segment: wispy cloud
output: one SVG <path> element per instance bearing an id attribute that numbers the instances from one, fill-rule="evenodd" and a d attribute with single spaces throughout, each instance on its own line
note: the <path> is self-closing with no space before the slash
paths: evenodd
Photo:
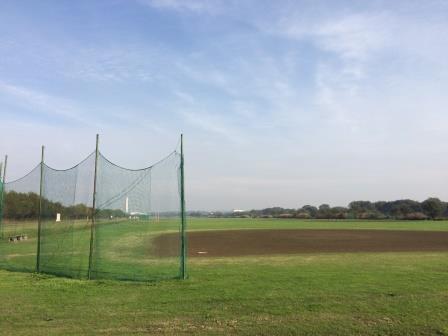
<path id="1" fill-rule="evenodd" d="M 299 11 L 291 11 L 269 24 L 263 21 L 255 21 L 256 25 L 264 32 L 287 38 L 298 43 L 308 43 L 316 49 L 315 91 L 313 95 L 318 111 L 335 122 L 345 125 L 354 131 L 366 126 L 375 118 L 390 120 L 391 114 L 400 119 L 404 113 L 398 86 L 390 87 L 392 81 L 400 82 L 407 86 L 411 83 L 418 86 L 414 79 L 417 73 L 420 80 L 434 78 L 434 76 L 446 76 L 440 55 L 448 53 L 448 44 L 435 41 L 447 40 L 446 33 L 448 24 L 436 18 L 424 20 L 419 16 L 405 15 L 384 6 L 380 9 L 336 10 L 330 16 L 324 11 L 314 13 L 312 20 Z M 382 91 L 384 96 L 393 99 L 395 90 L 395 108 L 386 112 L 386 106 L 378 110 L 372 94 L 377 90 Z M 424 80 L 427 86 L 433 86 L 432 82 Z M 377 123 L 371 123 L 371 127 Z"/>
<path id="2" fill-rule="evenodd" d="M 20 85 L 8 83 L 0 80 L 0 103 L 9 104 L 11 111 L 8 113 L 20 115 L 24 112 L 34 116 L 32 119 L 34 123 L 45 124 L 58 124 L 71 127 L 77 126 L 82 127 L 87 125 L 92 128 L 100 129 L 106 125 L 111 125 L 115 124 L 128 125 L 133 123 L 133 119 L 140 114 L 144 116 L 139 118 L 140 122 L 135 127 L 145 124 L 153 131 L 161 131 L 161 127 L 157 125 L 155 120 L 148 120 L 144 112 L 136 110 L 132 111 L 108 107 L 106 103 L 103 107 L 91 106 L 79 101 L 70 98 L 53 95 L 33 88 L 33 89 Z"/>
<path id="3" fill-rule="evenodd" d="M 60 64 L 60 72 L 65 76 L 75 79 L 88 81 L 117 82 L 135 81 L 142 82 L 150 82 L 159 79 L 157 69 L 160 63 L 163 58 L 155 51 L 140 45 L 130 45 L 126 46 L 118 46 L 79 48 L 73 47 L 73 50 L 64 52 L 64 54 L 57 56 L 58 63 L 65 59 L 64 64 Z"/>
<path id="4" fill-rule="evenodd" d="M 159 9 L 163 9 L 179 11 L 186 11 L 194 13 L 203 13 L 214 14 L 220 12 L 223 8 L 223 2 L 219 0 L 137 0 L 141 3 Z"/>
<path id="5" fill-rule="evenodd" d="M 29 111 L 38 111 L 46 116 L 45 120 L 51 119 L 55 117 L 61 117 L 70 122 L 74 122 L 82 124 L 85 124 L 86 120 L 83 116 L 85 112 L 72 101 L 68 99 L 56 97 L 51 95 L 21 86 L 14 85 L 0 81 L 0 96 L 8 100 L 11 100 L 13 105 Z"/>
<path id="6" fill-rule="evenodd" d="M 57 41 L 47 40 L 37 37 L 35 41 L 22 37 L 12 43 L 0 44 L 0 52 L 5 55 L 0 60 L 0 70 L 8 72 L 12 69 L 17 72 L 23 70 L 23 65 L 13 54 L 20 53 L 24 58 L 29 59 L 27 66 L 42 77 L 56 76 L 71 80 L 78 80 L 88 82 L 109 82 L 121 83 L 132 81 L 143 83 L 159 80 L 161 75 L 159 69 L 164 67 L 164 51 L 147 45 L 142 42 L 119 44 L 111 42 L 101 41 L 93 46 L 79 45 L 70 41 Z"/>
<path id="7" fill-rule="evenodd" d="M 293 24 L 286 28 L 289 35 L 298 39 L 310 37 L 322 50 L 334 53 L 343 59 L 350 60 L 364 61 L 376 57 L 375 53 L 382 50 L 385 46 L 388 39 L 388 28 L 390 25 L 390 19 L 388 15 L 383 13 L 373 14 L 355 13 L 342 16 L 338 18 L 318 23 L 315 27 L 311 27 L 304 31 L 303 28 L 298 28 Z"/>
<path id="8" fill-rule="evenodd" d="M 234 126 L 232 122 L 218 115 L 212 115 L 208 112 L 201 112 L 183 109 L 179 109 L 177 114 L 183 121 L 186 127 L 193 132 L 197 132 L 199 136 L 207 138 L 211 143 L 215 142 L 219 139 L 223 140 L 227 143 L 240 143 L 245 142 L 246 136 L 242 133 L 241 133 L 239 128 Z"/>

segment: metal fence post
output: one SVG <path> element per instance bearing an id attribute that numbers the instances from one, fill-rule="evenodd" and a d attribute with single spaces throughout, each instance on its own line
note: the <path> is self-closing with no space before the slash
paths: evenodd
<path id="1" fill-rule="evenodd" d="M 42 211 L 42 203 L 43 191 L 44 159 L 44 154 L 45 148 L 46 147 L 42 146 L 41 153 L 40 174 L 40 184 L 39 199 L 38 220 L 37 244 L 36 266 L 36 272 L 40 273 L 40 260 L 41 240 L 41 233 Z"/>
<path id="2" fill-rule="evenodd" d="M 97 178 L 97 171 L 99 152 L 99 133 L 98 135 L 97 133 L 96 138 L 95 162 L 94 175 L 93 198 L 92 207 L 92 222 L 91 226 L 90 245 L 89 257 L 88 274 L 88 279 L 91 279 L 92 266 L 93 258 L 94 233 L 95 229 L 96 211 L 96 200 Z"/>
<path id="3" fill-rule="evenodd" d="M 184 163 L 183 140 L 183 134 L 181 134 L 181 142 L 180 147 L 181 145 L 180 172 L 180 176 L 181 184 L 180 182 L 181 206 L 181 278 L 186 280 L 187 276 L 187 271 L 186 262 L 187 256 L 186 233 L 186 222 L 185 201 L 184 178 Z"/>

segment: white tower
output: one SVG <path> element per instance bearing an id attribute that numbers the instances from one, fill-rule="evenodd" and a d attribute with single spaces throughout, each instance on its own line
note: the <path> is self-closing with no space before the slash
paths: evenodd
<path id="1" fill-rule="evenodd" d="M 130 198 L 126 197 L 125 204 L 125 212 L 128 213 L 129 213 L 129 199 Z"/>

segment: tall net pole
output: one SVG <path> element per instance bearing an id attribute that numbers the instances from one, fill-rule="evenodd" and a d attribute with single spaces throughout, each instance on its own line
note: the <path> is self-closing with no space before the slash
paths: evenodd
<path id="1" fill-rule="evenodd" d="M 181 279 L 187 279 L 186 260 L 187 255 L 186 236 L 186 224 L 185 201 L 184 178 L 184 163 L 183 140 L 183 134 L 181 134 L 181 143 L 180 174 L 180 179 L 181 207 Z"/>
<path id="2" fill-rule="evenodd" d="M 92 211 L 91 220 L 92 220 L 91 224 L 90 247 L 89 256 L 88 275 L 88 279 L 91 279 L 92 264 L 93 258 L 93 254 L 94 234 L 95 228 L 96 206 L 97 177 L 99 150 L 99 134 L 97 134 L 96 137 L 95 163 L 94 170 L 94 179 L 93 192 Z"/>
<path id="3" fill-rule="evenodd" d="M 2 176 L 3 162 L 0 162 L 0 200 L 0 238 L 3 238 L 2 231 L 2 227 L 3 209 L 3 203 L 2 201 L 3 197 L 4 182 L 3 184 Z"/>
<path id="4" fill-rule="evenodd" d="M 40 177 L 39 198 L 38 221 L 37 243 L 36 265 L 36 272 L 40 273 L 40 258 L 41 240 L 41 236 L 42 214 L 42 205 L 43 189 L 43 185 L 44 163 L 44 152 L 45 148 L 46 147 L 42 146 L 41 154 L 40 173 Z"/>
<path id="5" fill-rule="evenodd" d="M 3 168 L 2 185 L 0 196 L 0 235 L 2 240 L 4 237 L 3 219 L 4 199 L 4 194 L 5 180 L 6 176 L 7 162 L 8 157 L 9 156 L 5 155 L 5 159 Z M 1 176 L 1 171 L 0 173 Z"/>

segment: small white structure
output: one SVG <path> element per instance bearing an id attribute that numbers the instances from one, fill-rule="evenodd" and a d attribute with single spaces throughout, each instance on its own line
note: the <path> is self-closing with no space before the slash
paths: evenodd
<path id="1" fill-rule="evenodd" d="M 62 214 L 58 213 L 56 215 L 56 222 L 60 222 L 61 220 L 61 215 Z"/>
<path id="2" fill-rule="evenodd" d="M 126 197 L 125 204 L 125 213 L 129 213 L 129 197 Z"/>

